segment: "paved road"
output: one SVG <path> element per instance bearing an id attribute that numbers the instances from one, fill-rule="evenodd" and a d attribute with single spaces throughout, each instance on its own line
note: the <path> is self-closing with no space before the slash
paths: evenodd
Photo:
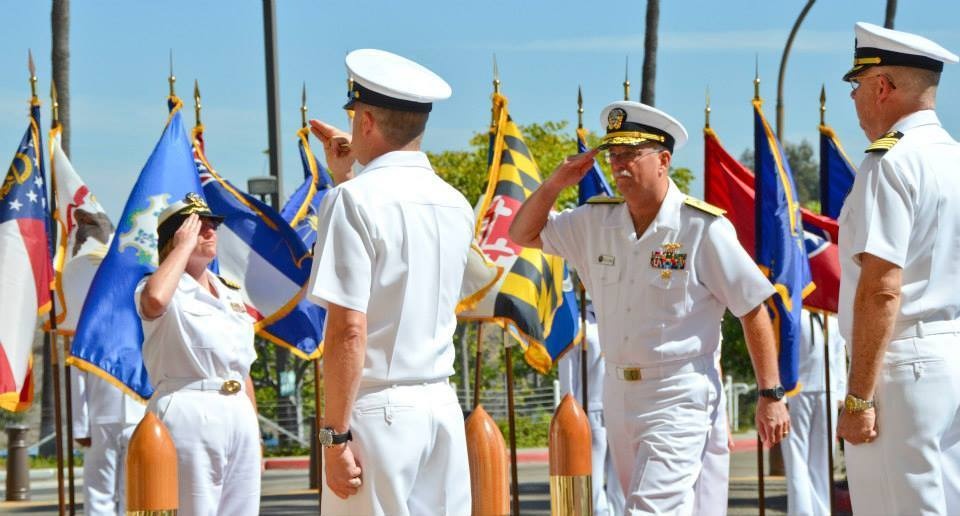
<path id="1" fill-rule="evenodd" d="M 269 470 L 264 473 L 261 515 L 317 515 L 317 492 L 309 489 L 305 470 Z M 734 516 L 758 514 L 756 467 L 756 456 L 754 451 L 743 451 L 732 454 L 730 497 L 727 514 Z M 548 474 L 547 464 L 520 464 L 518 471 L 520 486 L 520 510 L 523 515 L 546 515 L 550 514 Z M 51 470 L 44 472 L 34 472 L 31 487 L 32 502 L 0 502 L 0 514 L 57 514 L 57 500 L 56 479 Z M 786 487 L 782 477 L 767 477 L 765 481 L 766 486 L 767 514 L 772 516 L 786 514 Z M 82 491 L 78 485 L 77 496 L 78 504 L 82 502 Z"/>

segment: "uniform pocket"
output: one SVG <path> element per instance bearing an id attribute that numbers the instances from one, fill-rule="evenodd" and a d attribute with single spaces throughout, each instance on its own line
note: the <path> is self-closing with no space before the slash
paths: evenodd
<path id="1" fill-rule="evenodd" d="M 659 270 L 649 278 L 648 283 L 653 289 L 653 299 L 654 317 L 673 319 L 681 317 L 687 313 L 687 295 L 689 276 L 688 270 L 670 270 L 668 275 L 663 275 Z"/>

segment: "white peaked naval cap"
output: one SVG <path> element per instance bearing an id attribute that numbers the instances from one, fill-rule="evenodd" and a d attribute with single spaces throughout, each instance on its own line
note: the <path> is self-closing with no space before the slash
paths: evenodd
<path id="1" fill-rule="evenodd" d="M 451 96 L 452 90 L 448 83 L 429 69 L 409 59 L 386 51 L 375 49 L 359 49 L 348 53 L 345 61 L 351 84 L 348 103 L 343 108 L 350 109 L 355 102 L 402 111 L 423 112 L 430 112 L 434 101 L 447 99 Z"/>
<path id="2" fill-rule="evenodd" d="M 844 75 L 843 80 L 848 81 L 871 66 L 903 66 L 930 70 L 938 73 L 942 71 L 944 63 L 958 63 L 958 56 L 933 41 L 915 34 L 889 29 L 865 22 L 857 22 L 855 26 L 855 53 L 853 67 Z"/>
<path id="3" fill-rule="evenodd" d="M 649 142 L 659 143 L 668 149 L 671 153 L 680 148 L 685 144 L 688 138 L 687 131 L 680 122 L 666 113 L 653 107 L 635 101 L 617 101 L 605 107 L 601 113 L 601 124 L 606 127 L 606 133 L 598 148 L 603 149 L 616 145 L 638 145 Z"/>

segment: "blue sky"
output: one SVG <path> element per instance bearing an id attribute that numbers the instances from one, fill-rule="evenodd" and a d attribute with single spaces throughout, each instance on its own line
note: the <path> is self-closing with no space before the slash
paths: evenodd
<path id="1" fill-rule="evenodd" d="M 464 149 L 471 134 L 486 130 L 489 118 L 493 54 L 497 55 L 503 92 L 509 99 L 512 116 L 521 124 L 566 119 L 575 125 L 577 86 L 583 85 L 586 127 L 599 131 L 598 113 L 606 103 L 622 98 L 625 58 L 630 57 L 631 98 L 638 99 L 642 64 L 645 2 L 599 3 L 530 0 L 526 1 L 318 2 L 279 0 L 277 14 L 284 191 L 289 194 L 303 178 L 296 148 L 301 84 L 307 84 L 309 115 L 344 126 L 345 53 L 358 47 L 382 48 L 419 60 L 451 83 L 454 97 L 435 106 L 424 144 L 426 150 Z M 248 177 L 267 174 L 267 135 L 261 1 L 73 2 L 71 32 L 72 161 L 115 221 L 165 122 L 169 50 L 173 49 L 177 92 L 186 103 L 186 121 L 192 125 L 192 83 L 200 80 L 208 156 L 216 169 L 243 188 Z M 674 164 L 691 168 L 697 176 L 694 193 L 701 192 L 703 108 L 706 88 L 711 91 L 712 125 L 734 156 L 752 145 L 751 97 L 755 58 L 759 65 L 767 116 L 773 122 L 778 69 L 783 45 L 804 0 L 662 1 L 656 105 L 677 117 L 691 133 L 691 143 L 677 153 Z M 858 19 L 882 24 L 885 0 L 822 0 L 813 6 L 794 44 L 785 81 L 785 139 L 816 143 L 820 86 L 827 85 L 827 122 L 834 126 L 852 159 L 858 163 L 867 142 L 858 126 L 846 83 L 839 80 L 852 61 L 853 25 Z M 9 160 L 25 128 L 29 91 L 26 66 L 27 48 L 33 48 L 44 102 L 44 132 L 49 125 L 50 35 L 50 2 L 0 0 L 6 21 L 0 63 L 0 159 Z M 928 36 L 955 52 L 960 52 L 960 2 L 915 0 L 900 3 L 895 27 Z M 960 66 L 947 66 L 941 85 L 938 112 L 948 131 L 960 136 Z"/>

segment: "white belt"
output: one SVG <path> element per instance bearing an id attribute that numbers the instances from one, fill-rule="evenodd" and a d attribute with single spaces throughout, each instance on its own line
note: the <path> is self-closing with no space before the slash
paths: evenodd
<path id="1" fill-rule="evenodd" d="M 711 353 L 694 357 L 690 359 L 674 361 L 656 365 L 644 366 L 615 365 L 616 377 L 624 381 L 638 381 L 665 378 L 679 374 L 708 371 L 714 367 L 715 360 L 713 354 Z"/>
<path id="2" fill-rule="evenodd" d="M 244 382 L 236 379 L 209 378 L 200 380 L 190 379 L 163 379 L 158 386 L 157 390 L 164 392 L 172 392 L 180 390 L 213 391 L 228 395 L 236 394 L 244 390 Z"/>
<path id="3" fill-rule="evenodd" d="M 954 320 L 952 321 L 914 322 L 898 330 L 895 329 L 893 340 L 918 337 L 916 338 L 921 338 L 932 335 L 956 333 L 960 333 L 960 321 Z"/>

